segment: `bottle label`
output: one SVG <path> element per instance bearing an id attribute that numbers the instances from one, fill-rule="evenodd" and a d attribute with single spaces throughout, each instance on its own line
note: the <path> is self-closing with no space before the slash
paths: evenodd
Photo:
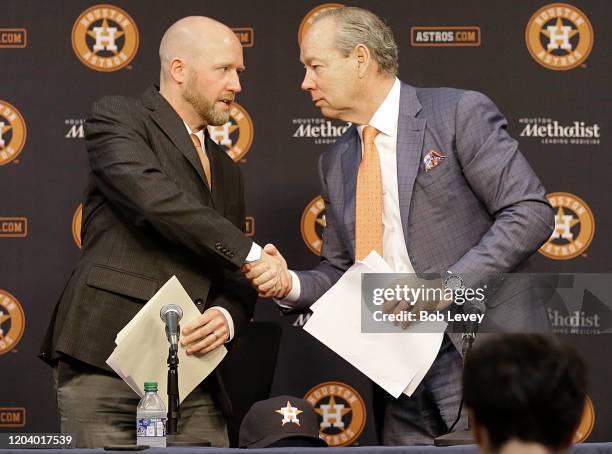
<path id="1" fill-rule="evenodd" d="M 137 437 L 166 437 L 166 424 L 167 418 L 137 418 Z"/>

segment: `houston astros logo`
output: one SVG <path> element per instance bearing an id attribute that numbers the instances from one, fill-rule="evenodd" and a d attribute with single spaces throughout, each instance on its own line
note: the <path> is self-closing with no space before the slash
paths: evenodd
<path id="1" fill-rule="evenodd" d="M 248 152 L 252 144 L 254 133 L 253 123 L 250 116 L 246 110 L 237 103 L 232 102 L 230 112 L 230 120 L 222 126 L 209 126 L 208 130 L 211 137 L 216 143 L 225 148 L 230 157 L 236 162 L 241 160 Z"/>
<path id="2" fill-rule="evenodd" d="M 547 68 L 554 70 L 568 70 L 576 67 L 585 61 L 592 49 L 594 38 L 593 29 L 589 20 L 584 13 L 574 6 L 563 3 L 553 3 L 540 8 L 530 19 L 526 28 L 525 36 L 527 47 L 532 57 L 540 64 Z"/>
<path id="3" fill-rule="evenodd" d="M 330 10 L 344 7 L 346 5 L 335 3 L 325 3 L 327 4 L 322 4 L 309 11 L 303 19 L 300 24 L 298 32 L 298 44 L 300 44 L 303 37 L 311 26 L 316 16 L 323 12 Z"/>
<path id="4" fill-rule="evenodd" d="M 79 204 L 73 216 L 72 223 L 72 232 L 74 241 L 76 245 L 80 248 L 82 247 L 81 233 L 82 217 L 83 205 Z"/>
<path id="5" fill-rule="evenodd" d="M 21 152 L 25 143 L 27 132 L 26 125 L 22 115 L 16 108 L 6 101 L 0 100 L 0 166 L 7 164 L 14 160 Z"/>
<path id="6" fill-rule="evenodd" d="M 588 247 L 593 239 L 595 228 L 595 223 L 593 213 L 585 202 L 577 196 L 569 193 L 558 192 L 547 195 L 548 200 L 555 209 L 555 229 L 548 241 L 538 251 L 550 259 L 562 260 L 571 259 L 576 257 L 583 253 Z"/>
<path id="7" fill-rule="evenodd" d="M 300 422 L 298 416 L 300 413 L 304 412 L 298 408 L 291 405 L 290 401 L 287 401 L 287 405 L 275 411 L 277 413 L 283 416 L 281 422 L 283 426 L 288 423 L 293 423 L 299 426 Z"/>
<path id="8" fill-rule="evenodd" d="M 0 290 L 0 355 L 6 353 L 14 348 L 20 340 L 23 334 L 25 325 L 25 318 L 23 310 L 20 304 L 15 297 L 6 291 Z"/>
<path id="9" fill-rule="evenodd" d="M 330 447 L 345 446 L 354 442 L 361 434 L 365 426 L 366 418 L 366 410 L 364 401 L 354 388 L 340 382 L 326 382 L 314 387 L 306 393 L 304 399 L 311 403 L 319 417 L 320 435 Z"/>
<path id="10" fill-rule="evenodd" d="M 322 232 L 326 225 L 325 210 L 325 204 L 323 199 L 321 196 L 317 196 L 307 205 L 302 215 L 300 229 L 304 241 L 310 250 L 320 256 L 322 244 Z"/>
<path id="11" fill-rule="evenodd" d="M 576 443 L 581 443 L 585 441 L 590 435 L 593 429 L 595 421 L 595 412 L 593 404 L 591 399 L 586 395 L 584 410 L 581 419 L 575 432 L 573 442 Z"/>
<path id="12" fill-rule="evenodd" d="M 136 24 L 127 12 L 115 6 L 107 4 L 99 4 L 91 7 L 84 11 L 75 21 L 72 31 L 72 46 L 79 60 L 87 66 L 97 71 L 110 72 L 118 70 L 128 65 L 135 56 L 139 45 L 139 34 Z"/>

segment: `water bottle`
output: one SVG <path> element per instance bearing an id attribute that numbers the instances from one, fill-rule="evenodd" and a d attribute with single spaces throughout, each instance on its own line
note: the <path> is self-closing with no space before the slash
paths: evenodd
<path id="1" fill-rule="evenodd" d="M 156 382 L 145 382 L 144 386 L 145 394 L 140 401 L 137 408 L 136 425 L 137 423 L 137 444 L 153 447 L 166 447 L 166 430 L 167 414 L 165 406 L 162 400 L 157 393 L 158 386 Z"/>

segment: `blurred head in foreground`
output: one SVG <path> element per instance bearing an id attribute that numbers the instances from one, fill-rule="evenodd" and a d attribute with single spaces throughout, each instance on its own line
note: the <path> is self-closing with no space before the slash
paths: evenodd
<path id="1" fill-rule="evenodd" d="M 560 343 L 553 338 L 540 335 L 511 334 L 492 338 L 475 348 L 468 357 L 464 372 L 464 400 L 469 413 L 471 428 L 483 453 L 562 453 L 569 448 L 582 415 L 586 396 L 586 372 L 584 363 L 573 349 Z"/>

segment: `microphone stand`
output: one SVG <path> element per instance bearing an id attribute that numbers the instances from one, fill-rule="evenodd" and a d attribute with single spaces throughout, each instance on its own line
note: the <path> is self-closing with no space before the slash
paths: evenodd
<path id="1" fill-rule="evenodd" d="M 170 344 L 167 362 L 168 367 L 167 378 L 168 411 L 167 416 L 167 435 L 177 435 L 178 422 L 180 415 L 178 381 L 178 368 L 179 360 L 177 352 Z"/>
<path id="2" fill-rule="evenodd" d="M 167 439 L 166 443 L 167 447 L 211 447 L 212 445 L 209 440 L 179 434 L 178 429 L 178 424 L 180 416 L 179 383 L 178 385 L 178 366 L 179 362 L 178 353 L 178 348 L 174 348 L 171 342 L 170 344 L 167 361 L 168 368 L 167 377 L 167 391 L 168 401 L 167 424 Z"/>

